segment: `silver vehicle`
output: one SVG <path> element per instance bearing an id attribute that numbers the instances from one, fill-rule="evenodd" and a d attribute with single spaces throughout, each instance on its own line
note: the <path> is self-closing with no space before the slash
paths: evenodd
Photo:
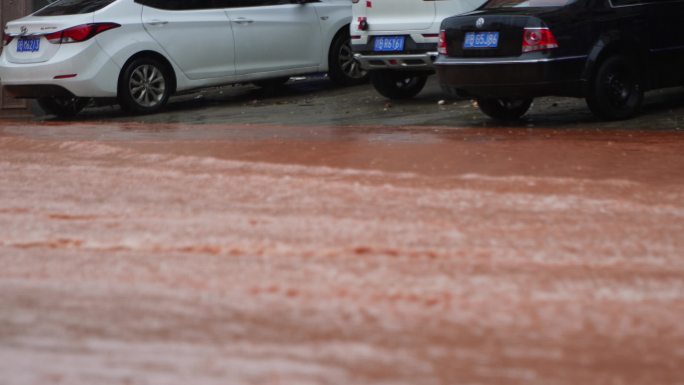
<path id="1" fill-rule="evenodd" d="M 434 74 L 433 63 L 436 58 L 440 24 L 444 18 L 471 11 L 483 4 L 485 0 L 453 0 L 437 1 L 415 0 L 353 0 L 352 12 L 351 37 L 352 49 L 363 69 L 369 71 L 371 82 L 378 92 L 387 98 L 394 99 L 410 98 L 418 94 L 423 88 L 429 75 Z"/>
<path id="2" fill-rule="evenodd" d="M 26 17 L 9 22 L 4 28 L 2 53 L 0 57 L 0 76 L 5 92 L 19 98 L 36 99 L 46 112 L 60 116 L 73 116 L 95 99 L 101 100 L 116 99 L 123 109 L 136 113 L 152 113 L 162 109 L 171 95 L 200 88 L 229 84 L 248 83 L 269 87 L 284 83 L 291 77 L 311 73 L 327 72 L 331 80 L 342 85 L 357 84 L 365 80 L 365 75 L 354 62 L 349 43 L 352 0 L 59 0 Z"/>

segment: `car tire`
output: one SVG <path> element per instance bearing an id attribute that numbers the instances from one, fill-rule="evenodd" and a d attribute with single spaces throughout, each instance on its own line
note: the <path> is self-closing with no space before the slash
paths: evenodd
<path id="1" fill-rule="evenodd" d="M 124 110 L 130 112 L 138 114 L 144 114 L 157 112 L 163 108 L 167 102 L 172 91 L 170 71 L 168 70 L 167 66 L 158 60 L 148 57 L 141 57 L 128 62 L 121 73 L 118 86 L 118 97 L 119 103 Z"/>
<path id="2" fill-rule="evenodd" d="M 428 74 L 419 74 L 407 73 L 402 71 L 384 70 L 377 70 L 370 73 L 370 80 L 375 89 L 382 95 L 390 99 L 396 100 L 412 98 L 422 91 L 427 81 Z"/>
<path id="3" fill-rule="evenodd" d="M 601 62 L 589 86 L 590 88 L 586 100 L 589 109 L 598 117 L 605 120 L 621 120 L 633 117 L 640 111 L 644 95 L 637 63 L 622 55 L 615 55 L 607 58 Z"/>
<path id="4" fill-rule="evenodd" d="M 512 121 L 517 120 L 527 113 L 532 104 L 533 98 L 478 98 L 477 101 L 479 109 L 485 114 L 496 120 L 505 121 Z"/>
<path id="5" fill-rule="evenodd" d="M 87 106 L 91 102 L 91 98 L 84 98 L 75 97 L 71 98 L 39 98 L 37 101 L 38 106 L 46 113 L 44 114 L 53 115 L 62 118 L 71 118 L 75 116 Z"/>
<path id="6" fill-rule="evenodd" d="M 368 72 L 362 69 L 360 63 L 354 58 L 351 46 L 351 41 L 349 32 L 345 30 L 337 34 L 331 45 L 328 58 L 328 62 L 329 68 L 328 75 L 332 82 L 341 86 L 351 86 L 361 84 L 366 82 L 368 78 Z"/>

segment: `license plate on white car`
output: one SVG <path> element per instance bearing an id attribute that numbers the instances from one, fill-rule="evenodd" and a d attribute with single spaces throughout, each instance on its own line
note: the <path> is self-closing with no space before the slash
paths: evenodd
<path id="1" fill-rule="evenodd" d="M 17 42 L 17 52 L 38 52 L 40 49 L 40 38 L 35 37 L 33 38 L 19 38 Z"/>
<path id="2" fill-rule="evenodd" d="M 483 48 L 497 48 L 499 39 L 499 32 L 469 32 L 465 34 L 465 38 L 463 47 L 464 49 Z"/>
<path id="3" fill-rule="evenodd" d="M 374 41 L 374 51 L 379 52 L 395 52 L 404 50 L 405 36 L 383 36 L 381 37 L 376 37 Z"/>

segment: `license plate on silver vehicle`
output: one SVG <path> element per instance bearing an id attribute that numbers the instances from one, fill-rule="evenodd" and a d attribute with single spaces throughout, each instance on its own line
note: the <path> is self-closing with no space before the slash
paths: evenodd
<path id="1" fill-rule="evenodd" d="M 374 41 L 374 51 L 379 52 L 395 52 L 404 50 L 405 36 L 383 36 L 381 37 L 376 37 Z"/>
<path id="2" fill-rule="evenodd" d="M 499 40 L 499 32 L 469 32 L 465 34 L 465 38 L 463 47 L 464 49 L 483 48 L 497 48 Z"/>
<path id="3" fill-rule="evenodd" d="M 36 37 L 34 38 L 19 38 L 17 42 L 17 52 L 38 52 L 40 49 L 40 38 Z"/>

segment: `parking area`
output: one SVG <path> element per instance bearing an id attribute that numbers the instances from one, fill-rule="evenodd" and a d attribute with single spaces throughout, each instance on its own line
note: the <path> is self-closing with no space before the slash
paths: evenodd
<path id="1" fill-rule="evenodd" d="M 78 121 L 142 122 L 148 123 L 229 124 L 257 124 L 324 125 L 440 126 L 462 128 L 495 127 L 500 125 L 486 118 L 470 101 L 449 99 L 442 93 L 435 77 L 431 78 L 426 87 L 416 98 L 403 101 L 388 101 L 367 85 L 345 88 L 336 87 L 323 76 L 294 78 L 281 89 L 263 90 L 250 85 L 239 85 L 208 89 L 172 99 L 172 104 L 161 114 L 142 116 L 126 116 L 117 107 L 87 110 L 79 116 Z M 526 118 L 520 123 L 513 123 L 510 127 L 549 127 L 554 128 L 675 130 L 684 128 L 684 88 L 674 88 L 649 93 L 642 114 L 635 119 L 618 122 L 601 122 L 591 115 L 583 99 L 563 98 L 538 98 Z"/>
<path id="2" fill-rule="evenodd" d="M 268 93 L 251 86 L 217 88 L 177 97 L 160 114 L 131 117 L 110 106 L 86 110 L 74 120 L 33 117 L 0 121 L 0 371 L 3 385 L 210 384 L 680 384 L 684 378 L 684 149 L 684 89 L 673 89 L 650 94 L 641 116 L 625 122 L 597 122 L 581 100 L 554 98 L 537 101 L 524 121 L 503 126 L 484 117 L 470 101 L 445 99 L 434 79 L 416 99 L 389 103 L 368 86 L 335 88 L 323 77 L 292 80 L 285 88 Z"/>

